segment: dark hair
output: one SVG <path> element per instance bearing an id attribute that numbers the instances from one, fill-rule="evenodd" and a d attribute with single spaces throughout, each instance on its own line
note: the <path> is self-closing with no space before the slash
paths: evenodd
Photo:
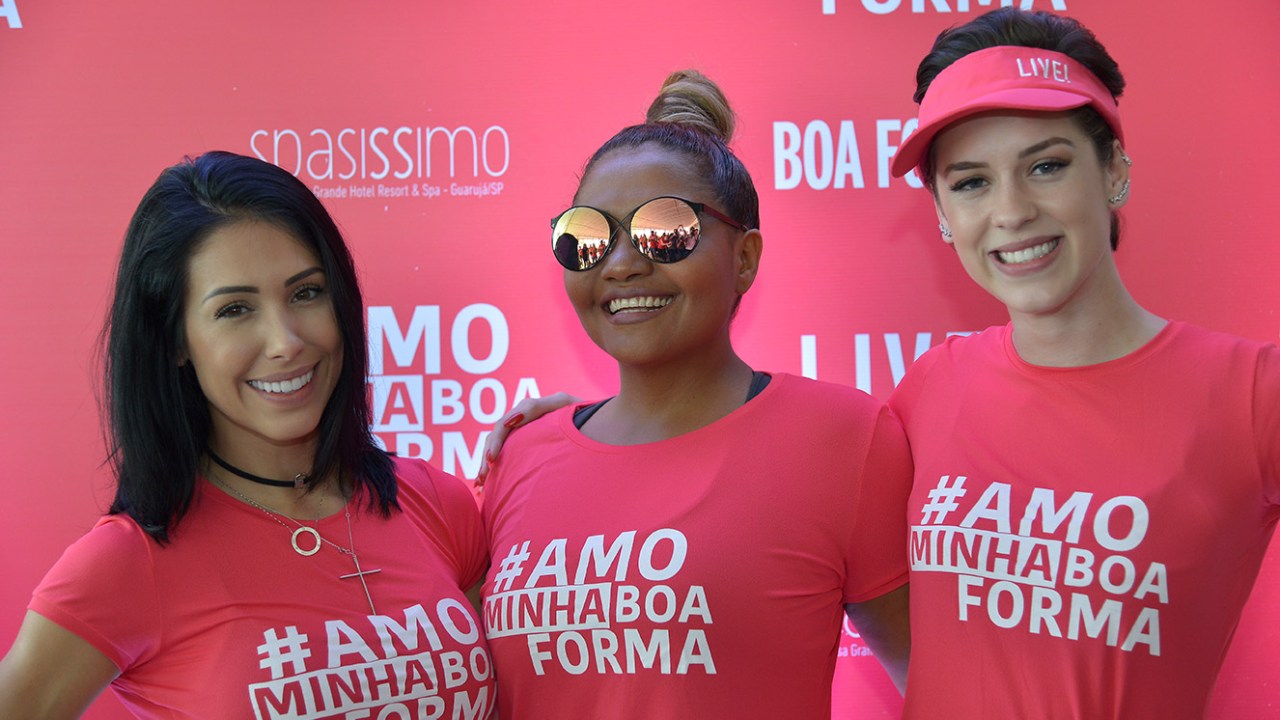
<path id="1" fill-rule="evenodd" d="M 759 200 L 754 184 L 744 165 L 728 147 L 734 128 L 734 115 L 725 97 L 717 85 L 696 70 L 674 72 L 664 82 L 659 95 L 649 107 L 644 124 L 624 128 L 606 142 L 592 155 L 583 172 L 584 178 L 600 158 L 616 149 L 654 143 L 687 156 L 715 193 L 718 209 L 749 228 L 759 229 Z"/>
<path id="2" fill-rule="evenodd" d="M 336 469 L 345 488 L 367 493 L 368 506 L 386 516 L 398 505 L 391 459 L 374 444 L 365 389 L 367 355 L 363 303 L 352 258 L 336 225 L 313 193 L 293 175 L 271 163 L 226 152 L 210 152 L 165 169 L 140 201 L 126 232 L 105 339 L 104 388 L 109 458 L 118 483 L 110 514 L 129 514 L 149 535 L 164 543 L 187 511 L 212 427 L 209 408 L 190 363 L 181 362 L 185 353 L 184 316 L 189 260 L 210 233 L 239 221 L 269 222 L 301 240 L 320 260 L 342 340 L 343 360 L 340 375 L 320 421 L 313 477 L 323 477 Z"/>
<path id="3" fill-rule="evenodd" d="M 1117 100 L 1123 92 L 1126 83 L 1118 65 L 1095 35 L 1075 19 L 1042 11 L 1023 11 L 1013 7 L 1003 7 L 988 12 L 964 24 L 943 31 L 917 69 L 917 88 L 913 98 L 918 103 L 922 101 L 934 78 L 953 63 L 971 53 L 996 46 L 1019 46 L 1044 49 L 1062 53 L 1079 62 L 1097 77 Z M 1093 142 L 1097 156 L 1104 165 L 1111 161 L 1115 132 L 1096 110 L 1086 106 L 1070 111 L 1070 116 Z M 933 152 L 931 147 L 921 160 L 921 180 L 935 193 Z M 1111 244 L 1113 251 L 1119 244 L 1119 220 L 1115 212 L 1111 213 Z"/>

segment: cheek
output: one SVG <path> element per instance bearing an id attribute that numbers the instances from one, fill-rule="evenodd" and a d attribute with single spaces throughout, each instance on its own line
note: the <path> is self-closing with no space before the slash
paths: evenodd
<path id="1" fill-rule="evenodd" d="M 565 270 L 564 275 L 564 285 L 566 296 L 572 306 L 580 313 L 592 304 L 590 284 L 589 280 L 584 273 L 577 273 Z"/>
<path id="2" fill-rule="evenodd" d="M 185 334 L 185 345 L 183 355 L 187 362 L 191 364 L 196 371 L 198 375 L 203 375 L 206 367 L 213 367 L 217 365 L 212 349 L 203 333 L 193 332 L 188 328 Z"/>
<path id="3" fill-rule="evenodd" d="M 968 276 L 972 279 L 980 283 L 987 269 L 987 256 L 978 248 L 978 241 L 974 234 L 963 226 L 952 226 L 953 238 L 948 241 L 950 249 Z"/>
<path id="4" fill-rule="evenodd" d="M 323 321 L 323 332 L 329 347 L 337 354 L 340 360 L 343 344 L 343 335 L 338 323 L 336 313 L 331 309 L 325 315 Z"/>
<path id="5" fill-rule="evenodd" d="M 737 265 L 730 258 L 719 257 L 698 263 L 689 260 L 670 266 L 672 278 L 690 298 L 697 301 L 696 307 L 728 309 L 741 297 L 738 287 Z"/>
<path id="6" fill-rule="evenodd" d="M 987 229 L 987 225 L 980 212 L 975 208 L 969 208 L 951 203 L 943 206 L 945 214 L 945 224 L 952 234 L 950 238 L 942 237 L 943 241 L 950 246 L 963 258 L 967 253 L 975 252 Z"/>
<path id="7" fill-rule="evenodd" d="M 1086 205 L 1078 210 L 1083 222 L 1093 223 L 1094 232 L 1104 234 L 1109 238 L 1112 219 L 1112 212 L 1105 196 L 1100 193 L 1096 192 L 1091 196 L 1086 196 Z"/>
<path id="8" fill-rule="evenodd" d="M 231 330 L 222 325 L 215 326 L 211 323 L 201 326 L 188 326 L 186 337 L 187 356 L 207 394 L 208 390 L 215 389 L 217 384 L 233 380 L 253 363 L 253 343 L 242 330 Z"/>
<path id="9" fill-rule="evenodd" d="M 956 234 L 958 229 L 967 227 L 973 223 L 972 211 L 967 212 L 965 207 L 943 198 L 936 203 L 940 223 L 944 223 Z"/>

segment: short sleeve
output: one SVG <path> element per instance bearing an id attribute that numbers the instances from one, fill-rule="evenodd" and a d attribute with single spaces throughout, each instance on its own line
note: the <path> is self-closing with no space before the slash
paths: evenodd
<path id="1" fill-rule="evenodd" d="M 920 397 L 928 371 L 942 351 L 941 346 L 935 346 L 916 359 L 907 370 L 888 400 L 888 405 L 895 414 L 906 423 L 909 419 Z"/>
<path id="2" fill-rule="evenodd" d="M 1269 345 L 1263 348 L 1259 355 L 1255 377 L 1253 401 L 1254 407 L 1253 415 L 1255 435 L 1264 490 L 1267 498 L 1273 506 L 1280 506 L 1280 347 Z"/>
<path id="3" fill-rule="evenodd" d="M 478 506 L 475 497 L 463 481 L 420 460 L 397 459 L 397 474 L 404 480 L 419 480 L 427 485 L 428 496 L 435 507 L 433 514 L 438 518 L 438 527 L 433 529 L 433 533 L 445 556 L 450 559 L 458 574 L 459 587 L 465 590 L 481 580 L 488 566 L 488 552 Z"/>
<path id="4" fill-rule="evenodd" d="M 897 417 L 888 407 L 882 407 L 877 416 L 860 477 L 860 487 L 851 541 L 850 561 L 845 590 L 845 602 L 861 602 L 872 599 L 903 585 L 908 579 L 908 553 L 907 504 L 911 488 L 913 468 L 909 447 L 902 426 Z"/>
<path id="5" fill-rule="evenodd" d="M 162 615 L 159 607 L 152 554 L 157 545 L 128 516 L 114 515 L 101 518 L 92 530 L 69 547 L 46 575 L 34 592 L 28 608 L 84 639 L 123 671 L 146 660 L 157 651 L 162 634 Z"/>

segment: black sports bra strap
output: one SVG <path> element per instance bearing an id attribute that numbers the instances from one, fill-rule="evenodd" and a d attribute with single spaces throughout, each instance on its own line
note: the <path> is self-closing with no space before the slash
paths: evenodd
<path id="1" fill-rule="evenodd" d="M 573 417 L 573 424 L 580 430 L 591 417 L 612 398 L 610 398 L 582 407 L 575 411 Z M 754 371 L 746 399 L 748 403 L 764 390 L 772 379 L 768 373 Z"/>

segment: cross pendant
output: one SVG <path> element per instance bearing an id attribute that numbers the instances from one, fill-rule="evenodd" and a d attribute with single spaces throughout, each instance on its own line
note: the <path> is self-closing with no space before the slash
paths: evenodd
<path id="1" fill-rule="evenodd" d="M 354 552 L 350 553 L 356 568 L 356 572 L 343 575 L 340 575 L 340 579 L 356 578 L 359 579 L 369 604 L 371 615 L 376 615 L 377 612 L 375 607 L 364 576 L 380 573 L 382 569 L 373 569 L 366 571 L 361 568 L 357 557 Z"/>

